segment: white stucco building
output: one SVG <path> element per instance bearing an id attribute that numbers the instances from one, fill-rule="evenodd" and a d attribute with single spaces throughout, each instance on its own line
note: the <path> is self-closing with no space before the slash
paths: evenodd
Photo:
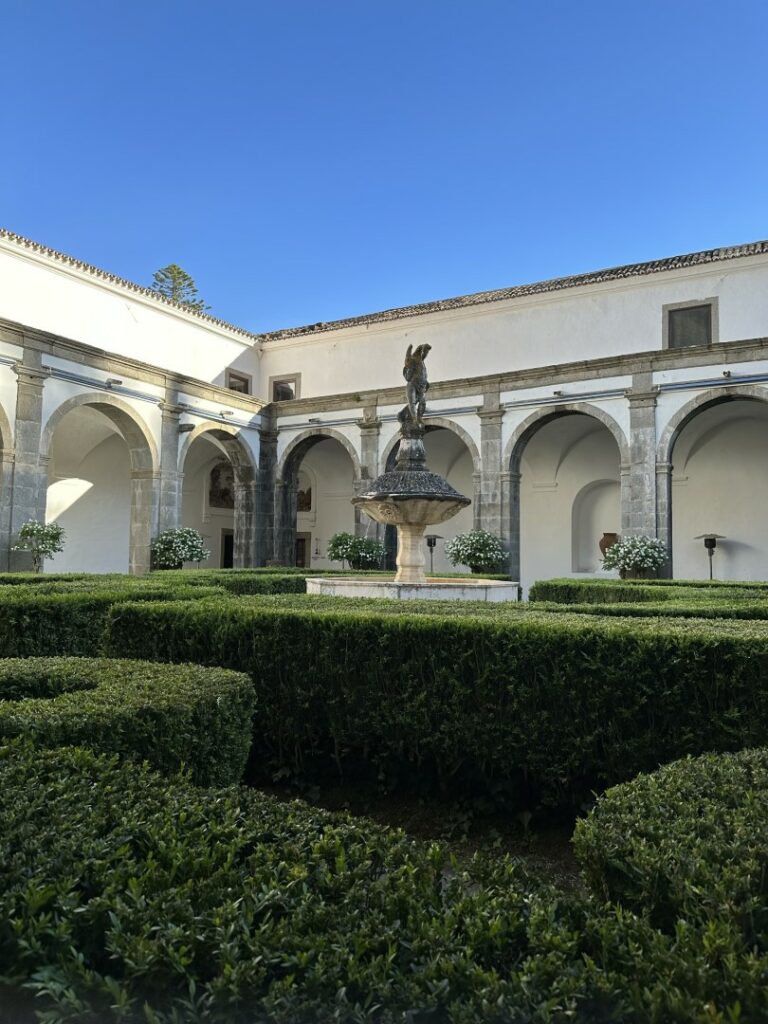
<path id="1" fill-rule="evenodd" d="M 474 500 L 470 508 L 438 529 L 445 539 L 474 525 L 501 535 L 510 554 L 510 570 L 527 585 L 538 577 L 598 573 L 602 534 L 656 534 L 670 546 L 675 577 L 706 577 L 707 559 L 699 533 L 723 534 L 714 563 L 721 578 L 768 579 L 768 242 L 715 250 L 260 335 L 184 309 L 126 281 L 7 232 L 0 232 L 0 568 L 26 568 L 25 555 L 10 550 L 18 528 L 29 518 L 56 520 L 68 531 L 65 551 L 47 563 L 48 570 L 146 571 L 151 538 L 169 525 L 195 526 L 213 551 L 209 565 L 251 565 L 273 560 L 325 568 L 327 539 L 341 529 L 374 535 L 377 524 L 358 520 L 349 499 L 393 460 L 403 399 L 402 360 L 408 344 L 431 343 L 427 450 L 430 467 Z M 448 568 L 442 542 L 436 548 L 435 570 Z"/>

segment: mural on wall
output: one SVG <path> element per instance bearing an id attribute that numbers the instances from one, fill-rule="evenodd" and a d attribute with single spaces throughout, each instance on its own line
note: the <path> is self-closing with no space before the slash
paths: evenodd
<path id="1" fill-rule="evenodd" d="M 210 508 L 234 509 L 235 486 L 234 481 L 234 469 L 229 462 L 222 461 L 213 467 L 210 474 L 209 493 L 209 504 Z"/>
<path id="2" fill-rule="evenodd" d="M 311 481 L 308 475 L 301 470 L 298 475 L 297 508 L 297 512 L 308 512 L 312 511 L 312 490 Z"/>

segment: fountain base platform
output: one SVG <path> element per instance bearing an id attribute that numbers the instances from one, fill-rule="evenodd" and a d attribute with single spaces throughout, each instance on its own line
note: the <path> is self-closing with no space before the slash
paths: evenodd
<path id="1" fill-rule="evenodd" d="M 307 593 L 335 597 L 406 600 L 452 600 L 493 602 L 518 601 L 520 592 L 519 584 L 515 582 L 483 579 L 459 579 L 447 577 L 426 577 L 423 582 L 397 582 L 391 577 L 379 577 L 371 576 L 362 578 L 340 577 L 308 577 L 306 581 Z"/>

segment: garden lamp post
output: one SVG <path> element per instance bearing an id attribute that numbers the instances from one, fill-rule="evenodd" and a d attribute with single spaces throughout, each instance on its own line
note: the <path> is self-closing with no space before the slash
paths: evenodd
<path id="1" fill-rule="evenodd" d="M 425 538 L 428 547 L 430 560 L 430 575 L 433 575 L 434 571 L 434 550 L 439 539 L 444 539 L 439 535 L 429 534 L 425 536 Z"/>
<path id="2" fill-rule="evenodd" d="M 709 579 L 713 580 L 713 573 L 712 560 L 717 544 L 718 539 L 727 539 L 723 536 L 715 533 L 698 535 L 693 539 L 703 539 L 709 560 Z"/>

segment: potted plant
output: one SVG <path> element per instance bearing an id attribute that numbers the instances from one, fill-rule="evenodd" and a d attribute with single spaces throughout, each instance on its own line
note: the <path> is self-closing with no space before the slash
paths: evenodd
<path id="1" fill-rule="evenodd" d="M 473 530 L 466 533 L 458 535 L 445 544 L 445 553 L 452 565 L 465 565 L 469 567 L 471 572 L 475 574 L 488 573 L 496 571 L 501 563 L 504 556 L 504 551 L 500 538 L 484 530 Z"/>
<path id="2" fill-rule="evenodd" d="M 602 561 L 603 570 L 618 570 L 621 578 L 650 578 L 666 563 L 668 555 L 665 546 L 661 540 L 648 536 L 634 536 L 620 539 L 608 548 Z"/>
<path id="3" fill-rule="evenodd" d="M 202 535 L 193 528 L 181 527 L 164 530 L 152 543 L 152 564 L 155 569 L 181 569 L 184 561 L 190 561 L 199 562 L 210 558 L 210 551 L 204 548 Z"/>
<path id="4" fill-rule="evenodd" d="M 45 524 L 34 520 L 29 520 L 21 526 L 18 536 L 18 540 L 12 549 L 16 551 L 29 551 L 32 558 L 33 570 L 37 573 L 41 572 L 43 559 L 63 550 L 63 542 L 65 534 L 63 527 L 54 523 Z"/>

